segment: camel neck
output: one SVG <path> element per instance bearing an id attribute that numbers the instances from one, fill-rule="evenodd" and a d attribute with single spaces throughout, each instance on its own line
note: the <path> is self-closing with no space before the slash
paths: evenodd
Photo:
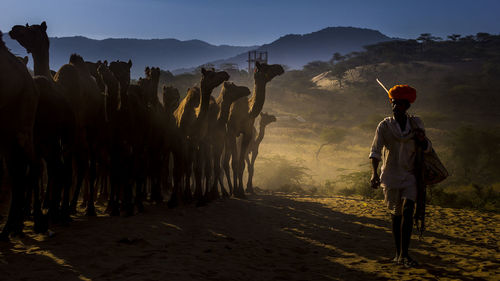
<path id="1" fill-rule="evenodd" d="M 261 143 L 264 137 L 265 132 L 265 128 L 266 126 L 261 124 L 259 129 L 259 133 L 256 139 L 256 141 L 257 145 Z"/>
<path id="2" fill-rule="evenodd" d="M 220 123 L 224 124 L 227 123 L 229 116 L 230 109 L 231 105 L 231 103 L 225 102 L 221 102 L 219 105 L 219 113 L 217 118 L 217 122 Z"/>
<path id="3" fill-rule="evenodd" d="M 252 96 L 249 100 L 249 105 L 250 107 L 249 112 L 250 118 L 255 118 L 259 115 L 262 110 L 264 104 L 265 98 L 265 91 L 266 83 L 264 82 L 259 81 L 255 81 L 254 87 L 254 91 Z"/>
<path id="4" fill-rule="evenodd" d="M 204 118 L 207 117 L 210 100 L 211 93 L 213 89 L 211 89 L 204 87 L 200 87 L 201 94 L 200 95 L 200 109 L 198 115 L 198 119 Z"/>
<path id="5" fill-rule="evenodd" d="M 32 55 L 34 63 L 34 75 L 40 75 L 52 79 L 52 76 L 50 71 L 49 60 L 49 51 L 47 50 L 43 50 L 45 51 L 41 51 L 33 52 Z"/>

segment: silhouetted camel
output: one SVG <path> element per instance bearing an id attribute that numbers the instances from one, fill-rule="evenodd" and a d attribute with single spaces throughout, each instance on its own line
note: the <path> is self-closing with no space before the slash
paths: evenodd
<path id="1" fill-rule="evenodd" d="M 4 157 L 11 180 L 12 197 L 8 217 L 4 227 L 0 235 L 0 240 L 8 240 L 8 236 L 12 232 L 20 234 L 23 228 L 23 206 L 25 198 L 25 190 L 27 190 L 26 179 L 29 164 L 33 159 L 33 131 L 37 106 L 39 97 L 32 78 L 25 65 L 16 58 L 6 47 L 2 39 L 2 32 L 0 32 L 0 131 L 1 136 L 0 141 L 0 159 Z"/>
<path id="2" fill-rule="evenodd" d="M 223 152 L 226 135 L 227 134 L 226 127 L 227 122 L 231 105 L 235 101 L 250 94 L 250 90 L 244 86 L 238 86 L 231 82 L 224 82 L 218 97 L 214 102 L 211 102 L 209 112 L 209 133 L 208 137 L 211 148 L 211 155 L 207 155 L 208 159 L 211 163 L 208 174 L 213 174 L 213 178 L 212 185 L 206 194 L 207 201 L 218 199 L 220 197 L 218 189 L 219 183 L 223 197 L 228 197 L 229 195 L 226 191 L 223 184 L 220 164 L 221 158 Z M 208 178 L 206 182 L 210 182 Z"/>
<path id="3" fill-rule="evenodd" d="M 249 98 L 242 98 L 234 102 L 231 107 L 227 127 L 228 133 L 226 139 L 226 149 L 223 161 L 223 166 L 229 186 L 231 191 L 234 183 L 234 196 L 244 198 L 245 196 L 243 188 L 243 172 L 245 167 L 245 163 L 244 159 L 246 155 L 248 146 L 251 140 L 254 121 L 261 111 L 265 100 L 265 85 L 275 77 L 284 73 L 282 66 L 277 64 L 273 65 L 262 64 L 256 61 L 254 76 L 254 88 L 253 95 Z M 233 182 L 232 184 L 229 172 L 229 158 L 232 158 Z M 241 147 L 238 149 L 236 146 L 236 138 L 242 133 Z"/>
<path id="4" fill-rule="evenodd" d="M 259 147 L 264 137 L 265 131 L 266 126 L 271 123 L 276 121 L 276 116 L 261 112 L 260 114 L 261 118 L 259 124 L 259 130 L 258 134 L 254 127 L 252 139 L 249 145 L 247 150 L 247 154 L 245 158 L 248 168 L 248 174 L 247 187 L 246 192 L 250 193 L 254 193 L 253 184 L 252 182 L 253 178 L 255 161 L 258 155 L 259 151 Z"/>

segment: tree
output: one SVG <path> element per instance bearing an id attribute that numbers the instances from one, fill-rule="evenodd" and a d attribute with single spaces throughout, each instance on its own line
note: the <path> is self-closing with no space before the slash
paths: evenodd
<path id="1" fill-rule="evenodd" d="M 303 67 L 303 70 L 310 73 L 314 76 L 329 70 L 330 68 L 330 64 L 326 62 L 322 61 L 313 61 L 311 62 L 310 62 Z"/>
<path id="2" fill-rule="evenodd" d="M 471 184 L 486 185 L 491 184 L 500 180 L 500 176 L 498 172 L 500 169 L 500 131 L 498 128 L 484 129 L 469 127 L 463 127 L 452 133 L 451 146 L 451 153 L 453 156 L 452 165 L 455 171 L 455 178 L 463 184 Z"/>
<path id="3" fill-rule="evenodd" d="M 346 56 L 344 56 L 337 52 L 335 52 L 329 62 L 330 62 L 330 64 L 334 65 L 336 61 L 337 62 L 341 62 L 345 60 L 346 58 Z"/>
<path id="4" fill-rule="evenodd" d="M 429 33 L 422 33 L 416 40 L 421 42 L 422 43 L 428 43 L 441 40 L 443 39 L 440 37 L 433 36 Z"/>
<path id="5" fill-rule="evenodd" d="M 342 82 L 346 74 L 347 68 L 345 65 L 346 64 L 336 64 L 331 70 L 331 74 L 336 78 L 339 83 L 339 87 L 342 88 Z"/>
<path id="6" fill-rule="evenodd" d="M 321 132 L 320 138 L 322 142 L 317 152 L 316 153 L 316 159 L 319 160 L 319 154 L 323 147 L 327 145 L 338 144 L 344 141 L 347 135 L 347 130 L 343 128 L 334 127 L 332 128 L 327 128 L 323 129 L 322 134 Z"/>
<path id="7" fill-rule="evenodd" d="M 458 41 L 460 39 L 461 35 L 459 34 L 452 34 L 446 37 L 452 41 Z"/>
<path id="8" fill-rule="evenodd" d="M 488 41 L 489 38 L 490 40 L 491 35 L 488 33 L 482 32 L 478 32 L 480 33 L 477 33 L 475 37 L 476 37 L 476 40 L 480 42 L 484 42 Z"/>

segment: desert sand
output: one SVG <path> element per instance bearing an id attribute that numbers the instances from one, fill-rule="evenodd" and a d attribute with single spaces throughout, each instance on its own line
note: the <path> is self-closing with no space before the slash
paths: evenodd
<path id="1" fill-rule="evenodd" d="M 86 218 L 81 212 L 69 226 L 52 226 L 55 235 L 35 234 L 31 231 L 30 222 L 26 223 L 26 236 L 0 243 L 0 280 L 389 280 L 498 280 L 500 273 L 500 256 L 499 251 L 500 215 L 428 206 L 428 227 L 421 241 L 415 234 L 411 247 L 411 255 L 422 264 L 417 268 L 409 269 L 392 264 L 393 248 L 389 218 L 381 201 L 349 197 L 320 197 L 274 193 L 249 196 L 247 200 L 230 199 L 217 201 L 203 207 L 187 206 L 169 210 L 165 205 L 146 205 L 146 212 L 132 217 L 110 217 L 104 214 L 101 205 L 99 217 Z"/>

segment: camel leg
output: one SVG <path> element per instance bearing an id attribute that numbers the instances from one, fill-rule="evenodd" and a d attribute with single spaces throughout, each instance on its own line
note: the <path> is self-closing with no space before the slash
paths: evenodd
<path id="1" fill-rule="evenodd" d="M 220 198 L 220 195 L 218 189 L 218 188 L 219 183 L 221 187 L 221 191 L 224 197 L 227 197 L 228 195 L 223 185 L 222 186 L 221 169 L 220 162 L 223 148 L 221 145 L 215 144 L 217 145 L 214 145 L 212 150 L 213 168 L 214 177 L 213 182 L 211 198 L 212 200 L 216 200 Z"/>
<path id="2" fill-rule="evenodd" d="M 233 188 L 232 192 L 236 198 L 237 197 L 239 196 L 237 194 L 238 190 L 238 176 L 239 174 L 238 167 L 239 169 L 238 164 L 239 157 L 238 159 L 237 149 L 235 145 L 231 157 L 231 164 L 233 180 Z"/>
<path id="3" fill-rule="evenodd" d="M 158 205 L 159 204 L 163 202 L 163 198 L 161 184 L 161 174 L 162 166 L 161 164 L 163 163 L 161 154 L 157 155 L 151 155 L 150 158 L 151 159 L 153 164 L 150 166 L 151 172 L 151 200 L 155 201 Z"/>
<path id="4" fill-rule="evenodd" d="M 63 196 L 61 210 L 61 215 L 63 223 L 71 222 L 69 203 L 70 191 L 72 183 L 73 172 L 72 163 L 72 158 L 69 153 L 65 153 L 64 158 L 64 163 L 62 168 L 63 184 Z"/>
<path id="5" fill-rule="evenodd" d="M 146 179 L 142 177 L 140 177 L 136 182 L 136 189 L 135 204 L 137 207 L 139 212 L 143 212 L 144 210 L 143 199 L 144 201 L 146 192 L 145 194 Z"/>
<path id="6" fill-rule="evenodd" d="M 247 152 L 248 146 L 251 140 L 251 136 L 247 135 L 248 134 L 243 134 L 243 140 L 242 138 L 240 153 L 237 164 L 237 173 L 238 171 L 237 178 L 237 184 L 235 184 L 235 196 L 241 198 L 245 198 L 245 193 L 243 189 L 243 175 L 245 168 L 245 159 Z"/>
<path id="7" fill-rule="evenodd" d="M 167 204 L 169 208 L 173 208 L 178 206 L 181 199 L 182 189 L 181 191 L 182 177 L 182 170 L 184 165 L 183 160 L 180 149 L 175 149 L 175 147 L 172 151 L 174 167 L 173 165 L 173 189 L 169 200 Z"/>
<path id="8" fill-rule="evenodd" d="M 8 169 L 12 184 L 11 201 L 8 217 L 1 234 L 0 235 L 0 240 L 8 240 L 8 237 L 11 232 L 22 235 L 23 223 L 23 208 L 25 193 L 24 194 L 25 188 L 27 171 L 29 160 L 26 149 L 24 149 L 20 143 L 16 139 L 6 158 L 7 169 Z"/>
<path id="9" fill-rule="evenodd" d="M 187 147 L 185 148 L 186 154 L 186 161 L 183 163 L 185 164 L 184 169 L 184 188 L 183 201 L 188 204 L 192 202 L 193 198 L 192 196 L 191 185 L 191 178 L 193 162 L 193 154 L 191 148 L 192 147 L 191 143 L 187 143 Z"/>
<path id="10" fill-rule="evenodd" d="M 247 187 L 246 192 L 249 193 L 254 194 L 253 184 L 252 179 L 253 181 L 254 167 L 255 161 L 257 157 L 258 153 L 258 151 L 253 151 L 252 154 L 251 161 L 247 155 L 246 159 L 248 167 L 248 176 Z"/>
<path id="11" fill-rule="evenodd" d="M 94 201 L 94 191 L 96 180 L 97 173 L 96 158 L 95 154 L 93 154 L 90 162 L 89 179 L 89 187 L 88 198 L 87 203 L 86 216 L 95 216 L 97 215 L 95 210 Z"/>
<path id="12" fill-rule="evenodd" d="M 211 146 L 207 144 L 206 149 L 204 155 L 204 163 L 205 189 L 205 193 L 204 197 L 207 201 L 211 201 L 212 200 L 212 196 L 213 190 L 212 191 L 213 184 L 212 186 L 213 173 L 212 152 Z"/>
<path id="13" fill-rule="evenodd" d="M 123 183 L 123 195 L 122 206 L 125 216 L 133 216 L 134 214 L 133 193 L 134 183 L 136 188 L 136 194 L 141 200 L 144 196 L 144 188 L 146 180 L 142 155 L 130 155 L 124 163 L 128 163 L 123 167 L 125 172 L 121 175 Z M 128 174 L 132 175 L 129 179 L 127 176 Z"/>
<path id="14" fill-rule="evenodd" d="M 76 214 L 77 210 L 77 205 L 80 193 L 81 187 L 83 183 L 88 166 L 86 159 L 87 158 L 82 155 L 83 151 L 78 151 L 77 160 L 76 166 L 77 180 L 76 185 L 72 199 L 70 205 L 70 213 L 72 214 Z M 81 147 L 79 148 L 75 148 L 77 149 L 81 149 Z"/>
<path id="15" fill-rule="evenodd" d="M 233 193 L 233 186 L 231 178 L 231 174 L 229 166 L 230 161 L 232 153 L 235 148 L 235 141 L 234 139 L 230 139 L 226 141 L 226 142 L 222 165 L 223 165 L 223 169 L 225 174 L 229 189 L 229 194 L 232 195 Z"/>
<path id="16" fill-rule="evenodd" d="M 53 151 L 49 153 L 50 155 L 47 162 L 47 171 L 50 179 L 51 185 L 51 191 L 48 197 L 49 205 L 49 215 L 51 222 L 55 223 L 59 222 L 60 215 L 61 189 L 62 180 L 60 179 L 63 177 L 62 170 L 62 162 L 59 155 Z"/>
<path id="17" fill-rule="evenodd" d="M 199 147 L 195 148 L 194 152 L 193 165 L 194 169 L 195 185 L 194 199 L 199 202 L 203 200 L 202 180 L 202 176 L 203 160 L 202 161 L 203 151 L 202 144 L 200 144 Z"/>
<path id="18" fill-rule="evenodd" d="M 33 195 L 34 199 L 33 204 L 33 220 L 34 224 L 33 227 L 35 233 L 45 233 L 48 229 L 48 215 L 43 215 L 41 205 L 40 197 L 40 193 L 41 185 L 40 187 L 41 166 L 39 160 L 30 168 L 30 175 L 29 177 L 31 182 L 30 185 L 33 189 Z"/>
<path id="19" fill-rule="evenodd" d="M 118 205 L 120 189 L 121 190 L 125 188 L 126 177 L 128 176 L 128 171 L 125 169 L 127 164 L 128 159 L 125 157 L 123 157 L 124 153 L 123 151 L 117 151 L 117 148 L 114 148 L 111 155 L 110 180 L 110 192 L 108 204 L 106 211 L 108 213 L 112 216 L 120 216 L 119 203 Z"/>

